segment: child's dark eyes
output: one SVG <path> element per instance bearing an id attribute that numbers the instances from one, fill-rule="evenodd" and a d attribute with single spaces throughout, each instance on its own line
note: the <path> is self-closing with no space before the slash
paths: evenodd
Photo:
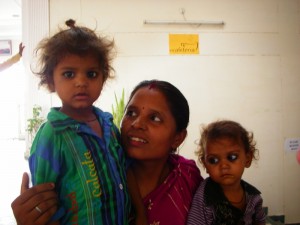
<path id="1" fill-rule="evenodd" d="M 63 76 L 67 78 L 71 78 L 74 77 L 74 72 L 70 71 L 67 71 L 63 73 Z"/>
<path id="2" fill-rule="evenodd" d="M 237 154 L 229 154 L 227 157 L 227 158 L 230 162 L 234 162 L 233 161 L 237 160 L 238 156 Z"/>
<path id="3" fill-rule="evenodd" d="M 89 71 L 87 74 L 88 79 L 89 78 L 93 78 L 97 77 L 98 73 L 95 71 Z"/>
<path id="4" fill-rule="evenodd" d="M 218 164 L 220 160 L 219 158 L 214 156 L 209 156 L 211 157 L 207 157 L 206 161 L 210 164 L 213 165 Z M 226 158 L 229 162 L 233 162 L 237 160 L 238 159 L 238 155 L 234 153 L 230 154 L 228 154 Z"/>
<path id="5" fill-rule="evenodd" d="M 216 157 L 208 157 L 207 160 L 208 163 L 213 165 L 218 163 L 219 161 L 220 160 Z"/>
<path id="6" fill-rule="evenodd" d="M 75 73 L 72 71 L 65 71 L 64 73 L 63 71 L 63 76 L 67 78 L 71 78 L 75 77 Z M 86 76 L 89 78 L 94 78 L 98 76 L 98 72 L 94 71 L 91 71 L 87 72 Z"/>

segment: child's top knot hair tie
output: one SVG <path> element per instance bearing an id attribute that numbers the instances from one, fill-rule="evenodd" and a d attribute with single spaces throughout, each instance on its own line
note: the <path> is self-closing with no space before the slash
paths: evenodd
<path id="1" fill-rule="evenodd" d="M 71 19 L 67 20 L 65 23 L 68 27 L 73 28 L 75 27 L 75 20 Z"/>

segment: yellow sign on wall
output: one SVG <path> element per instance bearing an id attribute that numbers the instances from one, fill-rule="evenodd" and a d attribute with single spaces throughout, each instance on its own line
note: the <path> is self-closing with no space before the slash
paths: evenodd
<path id="1" fill-rule="evenodd" d="M 199 35 L 197 34 L 169 34 L 169 54 L 173 55 L 178 54 L 199 54 Z"/>

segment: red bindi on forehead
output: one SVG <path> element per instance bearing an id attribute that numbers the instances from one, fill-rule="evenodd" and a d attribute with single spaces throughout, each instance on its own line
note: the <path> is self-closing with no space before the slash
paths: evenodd
<path id="1" fill-rule="evenodd" d="M 156 87 L 156 81 L 155 83 L 154 81 L 149 84 L 149 89 L 155 89 Z"/>

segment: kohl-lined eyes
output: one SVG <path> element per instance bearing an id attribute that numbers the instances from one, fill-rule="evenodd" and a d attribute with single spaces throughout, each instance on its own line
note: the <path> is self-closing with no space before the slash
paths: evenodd
<path id="1" fill-rule="evenodd" d="M 237 154 L 229 154 L 227 157 L 228 160 L 232 162 L 236 160 L 237 160 L 238 156 Z"/>
<path id="2" fill-rule="evenodd" d="M 219 159 L 215 157 L 208 157 L 207 160 L 208 163 L 211 164 L 217 164 L 219 161 Z"/>
<path id="3" fill-rule="evenodd" d="M 210 165 L 215 165 L 219 163 L 220 159 L 218 157 L 214 156 L 208 156 L 206 159 L 207 163 L 212 164 Z M 238 154 L 232 153 L 234 154 L 228 154 L 226 158 L 229 162 L 233 162 L 237 160 L 238 158 Z"/>

